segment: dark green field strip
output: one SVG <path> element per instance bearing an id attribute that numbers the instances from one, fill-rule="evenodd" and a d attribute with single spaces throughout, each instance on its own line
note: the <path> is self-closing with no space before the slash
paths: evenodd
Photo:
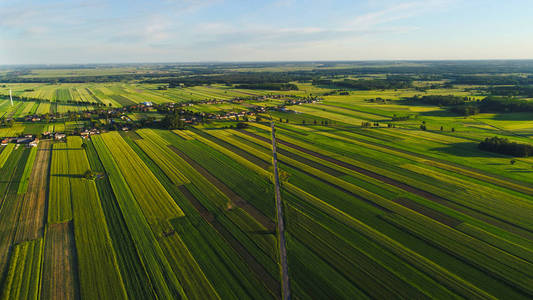
<path id="1" fill-rule="evenodd" d="M 117 260 L 129 299 L 146 299 L 155 297 L 152 285 L 148 277 L 136 247 L 135 242 L 132 238 L 125 221 L 110 183 L 110 178 L 106 176 L 105 178 L 98 179 L 96 183 L 103 210 L 105 215 L 114 249 L 117 254 Z M 91 169 L 98 172 L 105 172 L 105 168 L 102 164 L 92 141 L 88 140 L 86 150 Z M 112 172 L 107 172 L 108 176 Z"/>
<path id="2" fill-rule="evenodd" d="M 441 298 L 445 299 L 457 297 L 454 293 L 447 289 L 438 282 L 432 279 L 416 268 L 392 252 L 388 250 L 369 238 L 345 224 L 343 218 L 338 218 L 336 214 L 330 215 L 328 212 L 318 208 L 311 203 L 284 190 L 284 197 L 293 211 L 300 212 L 295 216 L 296 220 L 288 220 L 289 223 L 294 223 L 297 227 L 301 223 L 306 223 L 307 228 L 313 228 L 310 232 L 314 234 L 318 234 L 326 240 L 333 241 L 329 243 L 328 247 L 339 247 L 337 251 L 342 252 L 343 256 L 350 256 L 350 252 L 356 252 L 367 257 L 362 263 L 367 265 L 378 264 L 376 271 L 385 269 L 399 278 L 395 279 L 395 283 L 404 283 L 416 288 L 421 291 L 426 295 L 436 298 Z M 445 262 L 445 256 L 430 256 L 434 261 Z M 339 270 L 352 268 L 352 265 L 342 265 Z M 297 216 L 304 213 L 304 220 Z M 346 249 L 352 249 L 346 253 Z M 325 257 L 331 254 L 325 253 Z M 373 269 L 368 271 L 374 273 Z"/>
<path id="3" fill-rule="evenodd" d="M 289 262 L 289 272 L 291 281 L 292 294 L 302 299 L 372 299 L 359 289 L 345 277 L 337 272 L 335 268 L 325 261 L 315 253 L 310 250 L 291 234 L 287 234 L 287 239 Z"/>
<path id="4" fill-rule="evenodd" d="M 65 101 L 73 100 L 69 90 L 69 88 L 57 88 L 55 91 L 55 100 L 58 101 L 67 102 Z"/>
<path id="5" fill-rule="evenodd" d="M 144 274 L 141 273 L 142 276 L 147 276 L 150 280 L 152 287 L 148 287 L 148 291 L 153 290 L 153 293 L 159 297 L 174 297 L 185 296 L 182 288 L 178 280 L 159 245 L 141 209 L 132 192 L 129 188 L 112 155 L 100 137 L 93 137 L 92 140 L 102 163 L 110 179 L 111 186 L 115 195 L 125 223 L 134 242 L 138 253 L 144 267 Z"/>
<path id="6" fill-rule="evenodd" d="M 164 135 L 172 145 L 171 148 L 212 183 L 223 192 L 238 206 L 245 210 L 266 228 L 273 229 L 274 225 L 272 219 L 273 209 L 272 204 L 273 194 L 271 184 L 268 180 L 258 175 L 254 172 L 241 165 L 231 158 L 209 147 L 205 147 L 198 141 L 193 141 L 181 142 L 175 135 L 171 136 Z M 262 208 L 261 210 L 254 208 L 256 207 Z M 263 211 L 270 212 L 264 214 Z"/>
<path id="7" fill-rule="evenodd" d="M 263 189 L 254 182 L 247 180 L 243 182 L 232 180 L 235 179 L 249 179 L 249 175 L 255 174 L 250 172 L 237 176 L 231 176 L 228 171 L 229 164 L 215 164 L 213 159 L 209 159 L 193 160 L 183 152 L 171 145 L 170 148 L 180 156 L 196 170 L 229 198 L 232 202 L 232 204 L 244 210 L 258 222 L 262 224 L 268 231 L 274 231 L 274 225 L 273 221 L 241 197 L 235 191 L 240 191 L 239 186 L 240 187 L 255 191 L 254 196 L 263 196 L 261 200 L 266 201 L 271 200 L 271 190 L 263 186 Z M 218 177 L 216 177 L 208 170 L 217 171 L 224 172 L 224 174 Z M 232 188 L 228 187 L 225 183 L 219 180 L 218 178 L 222 179 L 226 178 L 229 179 L 224 181 L 232 184 Z M 187 152 L 190 154 L 198 153 L 201 155 L 205 155 L 205 153 L 198 152 Z M 198 163 L 205 163 L 204 166 L 209 167 L 209 170 L 206 169 Z M 257 191 L 261 190 L 265 192 L 258 195 Z M 247 196 L 251 194 L 248 193 L 241 193 Z M 226 170 L 222 168 L 226 166 Z"/>
<path id="8" fill-rule="evenodd" d="M 99 103 L 103 103 L 99 97 L 95 95 L 93 91 L 89 88 L 85 88 L 85 89 L 88 93 L 94 100 L 95 102 Z"/>
<path id="9" fill-rule="evenodd" d="M 533 296 L 533 264 L 527 262 L 480 241 L 465 235 L 459 235 L 457 232 L 442 226 L 433 225 L 429 222 L 421 222 L 406 218 L 396 214 L 384 215 L 385 219 L 407 231 L 463 260 L 468 263 L 472 264 L 509 285 L 517 289 L 530 296 Z"/>
<path id="10" fill-rule="evenodd" d="M 493 246 L 509 253 L 515 256 L 525 260 L 529 262 L 529 263 L 533 263 L 533 241 L 532 241 L 524 246 L 520 244 L 510 241 L 486 231 L 472 224 L 466 223 L 465 222 L 455 228 L 473 237 L 483 241 Z"/>
<path id="11" fill-rule="evenodd" d="M 398 242 L 355 218 L 311 195 L 291 184 L 285 184 L 284 186 L 290 193 L 312 205 L 321 211 L 335 218 L 391 252 L 414 267 L 425 273 L 436 281 L 458 294 L 468 298 L 494 298 L 494 297 L 451 272 L 422 255 L 410 249 Z M 482 276 L 472 278 L 478 280 L 483 276 L 482 273 L 477 273 Z"/>
<path id="12" fill-rule="evenodd" d="M 207 278 L 204 273 L 179 235 L 175 233 L 173 226 L 169 224 L 174 232 L 169 235 L 157 239 L 166 257 L 184 289 L 186 295 L 188 299 L 197 299 L 201 300 L 212 299 L 220 299 L 219 295 Z"/>
<path id="13" fill-rule="evenodd" d="M 48 225 L 45 232 L 44 253 L 41 292 L 41 299 L 57 299 L 59 298 L 68 300 L 73 299 L 79 299 L 79 283 L 76 252 L 72 226 L 71 222 L 57 223 Z"/>
<path id="14" fill-rule="evenodd" d="M 50 113 L 54 114 L 58 112 L 58 103 L 56 102 L 52 102 L 50 106 Z"/>
<path id="15" fill-rule="evenodd" d="M 154 173 L 180 206 L 184 207 L 186 217 L 172 220 L 173 227 L 178 231 L 178 224 L 191 222 L 195 224 L 195 231 L 190 231 L 177 232 L 185 243 L 190 252 L 201 268 L 210 282 L 215 288 L 217 293 L 223 298 L 248 298 L 252 297 L 256 298 L 258 294 L 268 295 L 268 291 L 256 288 L 262 285 L 242 259 L 228 243 L 207 221 L 214 220 L 214 216 L 207 210 L 185 186 L 175 186 L 158 166 L 132 141 L 125 139 L 128 143 L 145 162 L 152 172 Z M 199 233 L 208 235 L 210 240 L 211 246 L 205 246 L 198 248 L 190 243 L 205 243 L 198 240 L 200 237 Z M 212 247 L 215 245 L 217 249 L 211 256 L 206 258 L 204 247 Z M 212 265 L 220 260 L 220 255 L 225 256 L 232 263 L 223 262 L 214 268 Z M 202 192 L 198 192 L 198 196 L 202 197 Z M 212 203 L 205 202 L 212 208 Z M 221 278 L 220 274 L 228 274 Z"/>
<path id="16" fill-rule="evenodd" d="M 185 174 L 196 174 L 198 175 L 188 176 L 192 183 L 185 185 L 194 197 L 209 213 L 216 215 L 216 221 L 212 219 L 211 223 L 232 247 L 246 260 L 248 265 L 254 267 L 253 269 L 259 279 L 268 279 L 267 275 L 273 276 L 276 272 L 275 264 L 271 253 L 269 256 L 268 245 L 268 239 L 273 246 L 274 240 L 271 236 L 255 233 L 266 231 L 266 228 L 257 223 L 254 230 L 250 231 L 248 227 L 243 227 L 243 224 L 252 225 L 255 221 L 246 214 L 236 215 L 238 208 L 227 210 L 227 205 L 229 199 L 197 171 L 184 162 L 182 169 Z M 274 284 L 270 284 L 269 291 L 278 286 Z M 213 199 L 219 199 L 213 203 Z M 271 245 L 270 249 L 274 249 Z"/>
<path id="17" fill-rule="evenodd" d="M 290 224 L 289 229 L 293 236 L 304 243 L 318 255 L 345 276 L 351 280 L 353 284 L 373 298 L 384 299 L 398 298 L 413 299 L 423 299 L 429 296 L 395 275 L 363 252 L 353 247 L 345 240 L 314 221 L 296 208 L 289 206 L 287 218 Z M 449 298 L 452 293 L 444 293 L 439 296 Z"/>
<path id="18" fill-rule="evenodd" d="M 2 172 L 0 172 L 0 195 L 1 199 L 0 216 L 2 223 L 0 227 L 0 252 L 0 285 L 4 280 L 7 272 L 6 267 L 10 255 L 10 251 L 17 228 L 17 223 L 22 207 L 22 195 L 18 195 L 18 184 L 22 177 L 25 166 L 25 162 L 29 155 L 29 149 L 20 148 L 12 152 L 9 159 L 2 168 Z"/>
<path id="19" fill-rule="evenodd" d="M 217 144 L 223 147 L 228 149 L 233 152 L 242 157 L 266 170 L 272 167 L 271 160 L 265 160 L 251 154 L 250 153 L 223 141 L 215 137 L 207 130 L 203 131 L 199 130 L 193 130 L 193 132 L 207 139 L 211 140 Z M 272 214 L 273 217 L 273 211 Z"/>
<path id="20" fill-rule="evenodd" d="M 121 95 L 116 95 L 117 94 L 113 95 L 108 96 L 122 106 L 128 106 L 137 104 L 137 103 Z"/>
<path id="21" fill-rule="evenodd" d="M 216 232 L 234 252 L 242 261 L 246 265 L 246 269 L 250 270 L 257 278 L 257 280 L 261 280 L 264 285 L 275 295 L 279 295 L 279 286 L 264 267 L 249 253 L 247 249 L 242 246 L 240 241 L 235 238 L 217 219 L 215 215 L 207 210 L 194 194 L 195 190 L 193 186 L 188 187 L 180 187 L 181 192 L 195 208 L 202 217 Z M 242 287 L 247 290 L 247 287 Z"/>

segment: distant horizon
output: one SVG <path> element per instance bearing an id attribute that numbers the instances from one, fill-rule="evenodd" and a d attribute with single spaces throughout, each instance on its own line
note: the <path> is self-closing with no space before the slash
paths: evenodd
<path id="1" fill-rule="evenodd" d="M 494 0 L 361 0 L 357 1 L 337 0 L 327 2 L 294 0 L 250 1 L 232 0 L 154 0 L 148 4 L 142 1 L 108 0 L 20 0 L 0 4 L 0 65 L 73 64 L 80 64 L 196 62 L 257 62 L 314 61 L 368 61 L 459 60 L 520 60 L 533 59 L 533 25 L 529 11 L 533 11 L 533 2 L 525 0 L 506 2 Z"/>
<path id="2" fill-rule="evenodd" d="M 338 63 L 377 62 L 414 62 L 421 63 L 428 62 L 426 63 L 435 62 L 494 62 L 503 61 L 501 62 L 510 61 L 533 61 L 533 58 L 511 58 L 507 59 L 503 58 L 485 59 L 470 59 L 465 59 L 401 59 L 397 60 L 391 59 L 378 59 L 356 60 L 300 60 L 302 61 L 295 60 L 263 61 L 259 60 L 251 61 L 172 61 L 150 62 L 149 61 L 143 62 L 99 62 L 77 63 L 41 63 L 19 64 L 0 64 L 0 67 L 25 66 L 37 67 L 42 66 L 88 66 L 95 65 L 93 66 L 118 65 L 134 65 L 173 64 L 179 65 L 180 64 L 244 64 L 263 63 L 267 64 L 270 63 L 274 64 L 279 63 L 299 63 L 303 64 L 320 63 Z"/>

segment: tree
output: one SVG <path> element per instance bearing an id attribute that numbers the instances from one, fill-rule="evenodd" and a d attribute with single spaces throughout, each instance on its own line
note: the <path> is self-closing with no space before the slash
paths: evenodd
<path id="1" fill-rule="evenodd" d="M 427 127 L 426 129 L 426 125 L 422 124 L 421 126 L 420 124 L 420 129 L 424 131 L 426 131 Z"/>
<path id="2" fill-rule="evenodd" d="M 440 131 L 443 131 L 443 126 L 441 126 L 440 129 Z"/>
<path id="3" fill-rule="evenodd" d="M 515 161 L 514 159 L 510 161 L 510 164 L 513 165 L 516 163 L 516 159 Z"/>
<path id="4" fill-rule="evenodd" d="M 453 128 L 452 127 L 451 132 L 455 132 L 455 128 Z"/>

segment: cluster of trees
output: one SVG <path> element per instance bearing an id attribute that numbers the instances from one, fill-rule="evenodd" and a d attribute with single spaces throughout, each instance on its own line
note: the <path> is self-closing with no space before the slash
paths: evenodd
<path id="1" fill-rule="evenodd" d="M 318 85 L 331 87 L 338 88 L 345 88 L 359 90 L 372 90 L 395 89 L 403 89 L 408 88 L 412 86 L 412 80 L 408 77 L 404 77 L 390 76 L 386 79 L 379 79 L 359 80 L 345 79 L 340 81 L 336 81 L 328 79 L 321 79 L 313 81 L 313 85 Z"/>
<path id="2" fill-rule="evenodd" d="M 533 154 L 533 146 L 528 144 L 518 143 L 514 142 L 510 142 L 507 138 L 501 138 L 496 136 L 491 138 L 487 138 L 478 145 L 479 149 L 492 152 L 508 155 L 519 157 L 527 157 Z"/>
<path id="3" fill-rule="evenodd" d="M 269 90 L 285 91 L 294 90 L 298 90 L 298 86 L 294 84 L 288 83 L 257 83 L 255 84 L 244 84 L 236 85 L 235 88 L 240 89 L 250 89 Z"/>
<path id="4" fill-rule="evenodd" d="M 411 98 L 407 98 L 407 100 L 419 103 L 423 103 L 441 106 L 448 106 L 461 105 L 470 100 L 470 98 L 451 95 L 431 95 L 421 96 L 417 95 Z"/>
<path id="5" fill-rule="evenodd" d="M 450 109 L 451 111 L 460 115 L 468 116 L 477 114 L 480 112 L 480 108 L 476 105 L 458 105 L 460 106 L 455 106 Z"/>
<path id="6" fill-rule="evenodd" d="M 505 96 L 523 96 L 531 98 L 533 98 L 533 85 L 517 85 L 513 86 L 498 86 L 489 88 L 488 90 L 492 95 Z"/>
<path id="7" fill-rule="evenodd" d="M 9 128 L 13 127 L 14 124 L 14 120 L 13 119 L 9 119 L 1 118 L 0 121 L 0 127 L 9 127 Z"/>
<path id="8" fill-rule="evenodd" d="M 526 77 L 510 75 L 484 75 L 486 76 L 478 75 L 455 75 L 457 76 L 452 76 L 453 84 L 476 85 L 514 85 L 529 84 L 533 84 L 533 77 Z"/>
<path id="9" fill-rule="evenodd" d="M 483 112 L 533 112 L 533 101 L 522 100 L 505 97 L 489 96 L 482 100 L 479 104 L 480 110 Z"/>
<path id="10" fill-rule="evenodd" d="M 303 81 L 312 79 L 311 75 L 291 74 L 284 72 L 240 72 L 236 73 L 232 72 L 233 73 L 188 76 L 157 78 L 144 80 L 142 83 L 151 83 L 168 84 L 170 88 L 181 86 L 194 86 L 212 84 L 221 84 L 232 85 L 237 84 L 246 85 L 264 85 L 286 83 L 293 81 Z"/>

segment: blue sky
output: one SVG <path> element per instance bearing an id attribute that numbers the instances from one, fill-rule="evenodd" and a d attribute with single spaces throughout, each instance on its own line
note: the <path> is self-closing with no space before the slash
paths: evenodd
<path id="1" fill-rule="evenodd" d="M 0 64 L 151 62 L 246 61 L 333 60 L 468 59 L 516 59 L 533 58 L 533 0 L 358 0 L 320 1 L 278 0 L 274 1 L 186 0 L 154 0 L 150 1 L 130 0 L 69 0 L 0 0 Z"/>

